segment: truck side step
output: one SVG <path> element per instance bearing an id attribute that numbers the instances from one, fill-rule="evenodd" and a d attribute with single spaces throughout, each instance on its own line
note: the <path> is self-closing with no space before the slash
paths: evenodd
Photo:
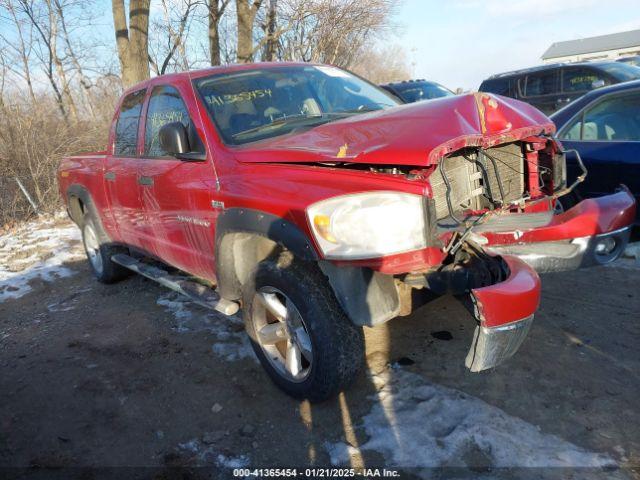
<path id="1" fill-rule="evenodd" d="M 192 301 L 208 309 L 215 310 L 226 315 L 234 315 L 239 309 L 239 305 L 235 302 L 223 299 L 212 289 L 194 281 L 190 280 L 186 277 L 178 275 L 173 275 L 163 269 L 143 263 L 128 255 L 124 254 L 116 254 L 111 257 L 112 261 L 160 284 L 186 296 Z"/>

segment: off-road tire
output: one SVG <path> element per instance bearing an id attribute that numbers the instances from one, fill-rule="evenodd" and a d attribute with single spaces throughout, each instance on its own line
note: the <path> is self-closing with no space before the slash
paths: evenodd
<path id="1" fill-rule="evenodd" d="M 246 329 L 257 357 L 275 384 L 292 397 L 317 402 L 326 400 L 345 388 L 354 380 L 364 364 L 364 337 L 362 329 L 351 322 L 338 303 L 330 287 L 326 278 L 315 264 L 295 259 L 291 253 L 285 251 L 276 259 L 261 262 L 243 287 L 243 315 Z M 301 382 L 294 382 L 286 378 L 274 368 L 257 341 L 252 316 L 253 301 L 256 292 L 263 287 L 274 287 L 286 295 L 293 303 L 304 320 L 313 347 L 313 362 L 307 377 Z"/>
<path id="2" fill-rule="evenodd" d="M 120 265 L 115 263 L 111 259 L 112 256 L 119 253 L 128 253 L 127 249 L 123 247 L 108 244 L 103 241 L 104 236 L 90 213 L 86 213 L 83 218 L 81 226 L 83 244 L 91 270 L 98 281 L 107 284 L 113 283 L 123 279 L 130 275 L 131 271 Z M 88 229 L 92 229 L 99 246 L 97 253 L 101 261 L 101 268 L 97 268 L 92 260 L 87 246 L 88 238 L 91 233 Z"/>

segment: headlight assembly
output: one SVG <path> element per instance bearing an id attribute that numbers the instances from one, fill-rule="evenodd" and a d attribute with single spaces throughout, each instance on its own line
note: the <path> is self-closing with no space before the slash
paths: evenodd
<path id="1" fill-rule="evenodd" d="M 372 258 L 424 248 L 426 244 L 425 229 L 425 217 L 422 197 L 417 195 L 392 192 L 367 192 L 336 197 L 316 203 L 307 208 L 307 217 L 317 242 L 325 257 L 331 259 L 357 259 Z"/>

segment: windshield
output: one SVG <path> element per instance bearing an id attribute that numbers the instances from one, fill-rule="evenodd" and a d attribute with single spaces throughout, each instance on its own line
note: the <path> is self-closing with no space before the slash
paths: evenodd
<path id="1" fill-rule="evenodd" d="M 398 105 L 397 101 L 384 91 L 352 74 L 334 67 L 309 65 L 256 69 L 210 76 L 195 81 L 195 86 L 207 106 L 208 111 L 226 144 L 237 145 L 285 134 L 295 129 L 309 128 L 351 115 L 387 108 Z"/>
<path id="2" fill-rule="evenodd" d="M 640 79 L 640 68 L 627 64 L 619 62 L 614 62 L 616 63 L 605 64 L 601 67 L 604 71 L 611 75 L 619 81 L 623 82 L 638 79 Z"/>
<path id="3" fill-rule="evenodd" d="M 427 100 L 444 97 L 454 96 L 454 93 L 439 84 L 431 82 L 414 82 L 416 83 L 411 83 L 395 85 L 393 87 L 404 102 L 411 103 L 423 100 Z"/>

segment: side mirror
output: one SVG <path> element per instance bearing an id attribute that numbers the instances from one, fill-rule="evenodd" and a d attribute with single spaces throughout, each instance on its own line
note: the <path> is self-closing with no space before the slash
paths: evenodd
<path id="1" fill-rule="evenodd" d="M 605 86 L 605 81 L 601 79 L 599 79 L 594 81 L 593 81 L 591 85 L 593 89 L 595 89 L 600 88 Z"/>
<path id="2" fill-rule="evenodd" d="M 186 128 L 185 128 L 183 124 L 179 122 L 173 122 L 162 126 L 159 132 L 159 142 L 162 149 L 168 153 L 175 156 L 179 154 L 186 153 L 190 151 Z"/>
<path id="3" fill-rule="evenodd" d="M 192 152 L 191 149 L 187 130 L 181 122 L 172 122 L 161 127 L 159 133 L 159 142 L 162 149 L 168 153 L 183 161 L 206 161 L 206 156 L 204 153 Z"/>

